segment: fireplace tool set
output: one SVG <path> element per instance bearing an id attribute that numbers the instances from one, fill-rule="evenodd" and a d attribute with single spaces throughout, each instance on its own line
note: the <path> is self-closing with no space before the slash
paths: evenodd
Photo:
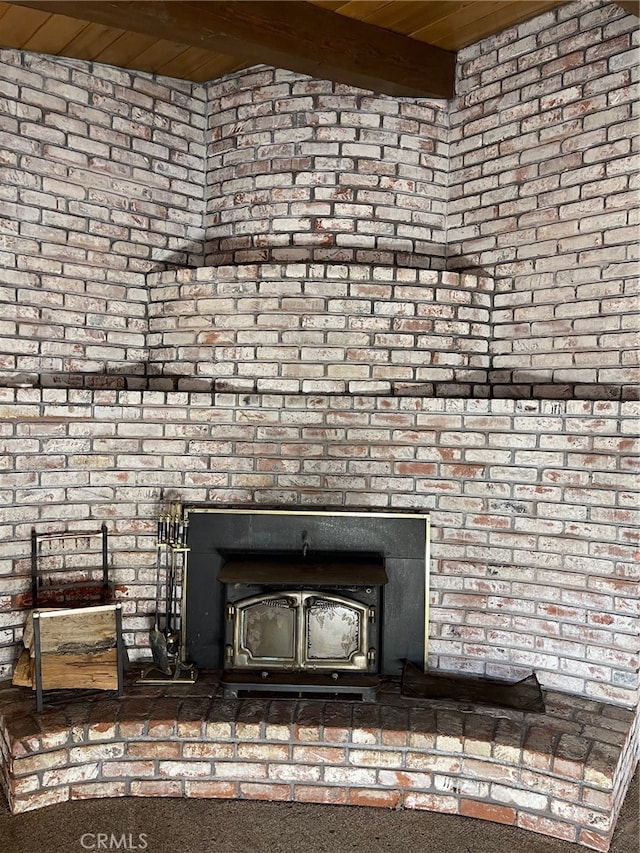
<path id="1" fill-rule="evenodd" d="M 154 624 L 149 634 L 149 642 L 154 663 L 143 669 L 138 681 L 150 684 L 181 683 L 193 683 L 198 675 L 194 665 L 185 663 L 181 654 L 182 645 L 179 624 L 179 612 L 178 597 L 184 575 L 185 554 L 190 550 L 187 544 L 188 522 L 179 503 L 172 503 L 165 514 L 159 517 L 157 524 L 156 560 L 156 595 Z M 164 627 L 161 628 L 162 587 L 164 586 Z"/>

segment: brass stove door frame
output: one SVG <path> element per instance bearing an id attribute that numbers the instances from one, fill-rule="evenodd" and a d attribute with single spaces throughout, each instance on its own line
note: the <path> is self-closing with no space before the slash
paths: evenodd
<path id="1" fill-rule="evenodd" d="M 370 624 L 376 617 L 376 611 L 371 605 L 331 593 L 326 593 L 315 590 L 284 590 L 277 593 L 263 593 L 245 598 L 227 606 L 227 619 L 232 622 L 232 646 L 227 645 L 226 665 L 236 669 L 276 669 L 282 671 L 297 671 L 308 672 L 334 670 L 366 672 L 377 665 L 376 653 L 369 649 Z M 307 619 L 309 608 L 318 601 L 336 604 L 358 613 L 358 648 L 347 658 L 309 658 L 307 651 Z M 294 657 L 285 663 L 285 658 L 267 657 L 256 657 L 245 643 L 246 632 L 244 616 L 253 605 L 270 602 L 288 601 L 295 610 L 294 629 Z"/>

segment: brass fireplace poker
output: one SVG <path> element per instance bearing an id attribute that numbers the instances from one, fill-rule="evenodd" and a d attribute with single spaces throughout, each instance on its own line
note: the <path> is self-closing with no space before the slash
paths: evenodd
<path id="1" fill-rule="evenodd" d="M 177 683 L 193 683 L 197 677 L 197 671 L 193 665 L 185 662 L 182 656 L 182 646 L 180 632 L 178 628 L 178 599 L 179 581 L 184 578 L 185 555 L 190 550 L 187 544 L 188 522 L 180 503 L 171 503 L 166 512 L 158 518 L 156 542 L 156 605 L 153 626 L 149 633 L 149 642 L 154 662 L 142 670 L 138 683 L 156 684 Z M 163 580 L 165 592 L 164 629 L 160 628 L 160 611 Z"/>

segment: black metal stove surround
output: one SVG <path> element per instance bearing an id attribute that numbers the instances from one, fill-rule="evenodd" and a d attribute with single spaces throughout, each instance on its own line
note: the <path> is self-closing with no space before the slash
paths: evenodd
<path id="1" fill-rule="evenodd" d="M 350 693 L 373 699 L 382 675 L 400 675 L 405 658 L 424 667 L 428 619 L 429 517 L 421 514 L 187 507 L 190 552 L 184 579 L 183 610 L 183 646 L 188 660 L 200 667 L 223 669 L 222 681 L 228 694 L 259 692 L 282 693 L 299 692 Z"/>

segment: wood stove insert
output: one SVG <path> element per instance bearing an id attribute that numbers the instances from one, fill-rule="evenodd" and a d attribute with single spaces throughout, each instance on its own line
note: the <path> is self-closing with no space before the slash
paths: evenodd
<path id="1" fill-rule="evenodd" d="M 224 669 L 221 681 L 227 694 L 238 696 L 241 691 L 358 693 L 364 698 L 373 698 L 379 685 L 379 653 L 383 587 L 388 581 L 382 555 L 373 553 L 309 552 L 304 548 L 300 553 L 244 553 L 224 552 L 225 562 L 217 576 L 225 588 L 225 630 Z"/>
<path id="2" fill-rule="evenodd" d="M 247 508 L 187 506 L 189 530 L 181 615 L 182 638 L 186 659 L 200 669 L 221 669 L 228 693 L 312 693 L 332 696 L 339 692 L 370 696 L 383 676 L 400 676 L 406 659 L 423 668 L 427 653 L 429 586 L 429 515 L 404 512 L 387 513 L 360 511 Z M 346 633 L 347 650 L 323 626 L 337 620 L 353 625 Z M 256 646 L 254 631 L 256 625 L 263 640 L 272 645 Z M 288 630 L 265 629 L 267 623 L 286 625 Z"/>

